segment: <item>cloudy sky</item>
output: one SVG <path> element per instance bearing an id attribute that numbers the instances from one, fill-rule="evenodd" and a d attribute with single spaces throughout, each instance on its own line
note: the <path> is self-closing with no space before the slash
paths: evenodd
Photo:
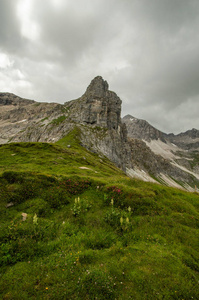
<path id="1" fill-rule="evenodd" d="M 13 92 L 22 97 L 39 101 L 64 103 L 69 100 L 76 99 L 84 93 L 91 80 L 97 75 L 101 75 L 109 84 L 109 89 L 116 92 L 123 102 L 122 115 L 130 114 L 138 118 L 145 119 L 162 131 L 178 133 L 193 128 L 199 128 L 199 0 L 193 0 L 32 0 L 0 0 L 0 92 Z"/>

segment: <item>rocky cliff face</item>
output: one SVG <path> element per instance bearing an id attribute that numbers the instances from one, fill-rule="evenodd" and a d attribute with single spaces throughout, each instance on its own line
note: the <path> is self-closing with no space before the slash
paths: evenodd
<path id="1" fill-rule="evenodd" d="M 189 130 L 183 133 L 182 133 L 175 135 L 171 133 L 172 134 L 167 134 L 160 131 L 154 127 L 146 121 L 141 119 L 138 119 L 130 115 L 126 115 L 126 116 L 122 118 L 122 122 L 126 124 L 129 139 L 130 138 L 134 138 L 150 142 L 154 140 L 159 140 L 165 143 L 172 143 L 186 150 L 192 149 L 199 150 L 199 130 L 195 129 Z"/>
<path id="2" fill-rule="evenodd" d="M 137 139 L 141 139 L 149 142 L 152 140 L 156 140 L 160 139 L 161 141 L 165 142 L 165 138 L 166 134 L 160 131 L 151 125 L 145 120 L 139 119 L 134 117 L 130 115 L 126 115 L 126 116 L 122 118 L 122 122 L 126 124 L 127 129 L 128 133 L 128 137 Z"/>
<path id="3" fill-rule="evenodd" d="M 75 123 L 76 125 L 81 127 L 82 134 L 81 138 L 82 144 L 88 149 L 100 153 L 102 153 L 124 170 L 126 169 L 126 166 L 131 166 L 131 161 L 130 148 L 127 142 L 127 135 L 126 126 L 121 121 L 121 99 L 113 92 L 109 91 L 107 82 L 102 79 L 102 77 L 98 76 L 91 81 L 91 82 L 83 96 L 76 100 L 65 103 L 65 108 L 68 112 L 67 117 L 67 124 Z"/>
<path id="4" fill-rule="evenodd" d="M 39 103 L 35 101 L 21 98 L 12 94 L 6 93 L 0 93 L 0 142 L 1 144 L 13 141 L 39 141 L 40 137 L 42 133 L 42 127 L 46 125 L 45 120 L 49 120 L 47 121 L 50 122 L 55 118 L 59 116 L 61 111 L 61 105 L 54 103 Z M 32 133 L 37 130 L 37 134 Z M 40 131 L 36 129 L 40 127 Z"/>
<path id="5" fill-rule="evenodd" d="M 199 130 L 193 128 L 192 130 L 189 130 L 183 133 L 181 133 L 177 135 L 171 134 L 167 135 L 167 139 L 171 142 L 175 144 L 181 148 L 187 150 L 199 150 Z"/>
<path id="6" fill-rule="evenodd" d="M 108 90 L 108 82 L 104 81 L 102 77 L 98 76 L 92 80 L 85 93 L 82 97 L 77 100 L 70 103 L 65 103 L 66 107 L 70 108 L 69 120 L 79 123 L 93 125 L 116 130 L 119 132 L 121 127 L 124 127 L 121 121 L 121 105 L 122 101 L 120 99 L 115 93 Z"/>
<path id="7" fill-rule="evenodd" d="M 146 121 L 135 118 L 130 115 L 127 115 L 121 120 L 126 124 L 129 142 L 131 148 L 133 172 L 131 169 L 130 173 L 134 176 L 141 178 L 143 175 L 142 171 L 145 172 L 144 177 L 149 181 L 151 176 L 159 181 L 163 182 L 166 184 L 178 187 L 184 187 L 187 189 L 192 190 L 195 185 L 199 183 L 199 152 L 198 143 L 199 131 L 195 129 L 190 130 L 184 133 L 178 135 L 170 134 L 166 134 L 158 130 L 152 126 Z"/>
<path id="8" fill-rule="evenodd" d="M 54 103 L 40 103 L 33 101 L 20 98 L 12 94 L 0 93 L 0 100 L 1 109 L 0 118 L 0 130 L 1 128 L 0 139 L 0 143 L 15 142 L 56 142 L 70 132 L 75 127 L 79 127 L 81 134 L 81 142 L 83 146 L 92 151 L 105 155 L 119 167 L 125 170 L 127 166 L 131 166 L 131 161 L 130 148 L 127 142 L 127 135 L 126 126 L 121 121 L 121 99 L 113 92 L 109 91 L 107 82 L 101 77 L 97 75 L 91 82 L 83 96 L 76 100 L 68 102 L 63 105 Z"/>

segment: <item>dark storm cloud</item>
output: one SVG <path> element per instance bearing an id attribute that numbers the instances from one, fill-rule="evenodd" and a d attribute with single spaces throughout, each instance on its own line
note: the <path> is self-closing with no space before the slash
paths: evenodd
<path id="1" fill-rule="evenodd" d="M 20 26 L 19 21 L 16 15 L 16 1 L 2 0 L 0 2 L 0 49 L 3 50 L 9 51 L 11 52 L 18 51 L 19 48 L 21 48 L 23 41 L 20 34 Z"/>
<path id="2" fill-rule="evenodd" d="M 94 76 L 101 75 L 109 82 L 110 89 L 115 91 L 123 101 L 123 114 L 130 113 L 136 117 L 146 119 L 161 130 L 178 132 L 194 127 L 199 128 L 199 122 L 196 111 L 199 112 L 199 36 L 198 32 L 199 24 L 199 0 L 121 0 L 75 0 L 17 0 L 2 0 L 0 4 L 0 61 L 4 67 L 0 69 L 0 90 L 5 89 L 23 96 L 42 101 L 58 101 L 63 102 L 81 96 Z"/>

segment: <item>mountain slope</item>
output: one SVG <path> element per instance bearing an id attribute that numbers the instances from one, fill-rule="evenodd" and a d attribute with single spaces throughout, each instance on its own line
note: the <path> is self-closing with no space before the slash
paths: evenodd
<path id="1" fill-rule="evenodd" d="M 164 136 L 165 138 L 165 134 L 157 129 L 151 125 L 146 121 L 141 119 L 136 118 L 130 115 L 127 115 L 122 118 L 122 122 L 126 124 L 127 129 L 128 133 L 128 137 L 132 138 L 139 139 L 147 141 L 156 140 L 160 139 L 161 141 L 165 141 Z"/>
<path id="2" fill-rule="evenodd" d="M 198 299 L 199 261 L 198 235 L 199 221 L 199 194 L 184 192 L 179 190 L 128 178 L 125 174 L 106 159 L 88 151 L 80 145 L 77 128 L 64 138 L 57 143 L 13 143 L 0 145 L 0 261 L 0 298 L 6 299 L 23 299 L 130 299 Z"/>
<path id="3" fill-rule="evenodd" d="M 147 169 L 168 172 L 171 162 L 155 154 L 143 141 L 136 139 L 127 140 L 126 126 L 121 124 L 120 114 L 121 102 L 115 94 L 107 90 L 107 83 L 100 78 L 96 78 L 82 98 L 63 105 L 57 104 L 41 104 L 20 99 L 13 103 L 10 99 L 2 100 L 1 123 L 3 141 L 10 138 L 19 142 L 0 144 L 0 299 L 7 299 L 119 299 L 199 299 L 198 285 L 199 279 L 199 246 L 198 242 L 199 226 L 199 193 L 191 193 L 157 184 L 129 178 L 116 164 L 132 175 L 138 171 L 151 178 Z M 45 139 L 53 141 L 54 143 L 45 142 Z M 197 155 L 192 162 L 197 163 Z"/>
<path id="4" fill-rule="evenodd" d="M 17 97 L 13 97 L 13 95 L 7 95 L 9 101 L 5 105 L 5 94 L 0 94 L 0 105 L 4 108 L 0 115 L 0 123 L 1 133 L 0 140 L 4 142 L 56 142 L 68 134 L 75 127 L 79 127 L 81 131 L 81 141 L 83 146 L 97 153 L 102 153 L 110 159 L 123 170 L 130 164 L 130 149 L 127 142 L 126 130 L 121 121 L 121 99 L 113 92 L 109 91 L 107 82 L 102 79 L 102 77 L 98 76 L 92 80 L 83 96 L 76 100 L 64 103 L 64 105 L 52 103 L 40 103 L 24 100 L 16 101 Z"/>
<path id="5" fill-rule="evenodd" d="M 170 134 L 166 134 L 158 130 L 149 124 L 147 121 L 138 119 L 130 115 L 126 115 L 122 120 L 127 128 L 127 134 L 131 148 L 133 167 L 133 169 L 128 171 L 131 176 L 136 176 L 145 180 L 154 181 L 154 178 L 159 181 L 168 185 L 191 190 L 197 189 L 199 178 L 199 168 L 198 161 L 199 163 L 198 141 L 199 131 L 194 129 L 178 135 Z"/>

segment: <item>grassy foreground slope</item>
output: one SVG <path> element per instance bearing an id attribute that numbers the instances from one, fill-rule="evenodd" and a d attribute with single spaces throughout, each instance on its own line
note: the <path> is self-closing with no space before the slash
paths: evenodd
<path id="1" fill-rule="evenodd" d="M 34 143 L 18 143 L 0 146 L 0 299 L 199 299 L 199 195 L 157 185 L 130 179 L 105 158 L 89 152 L 80 146 L 75 137 L 77 133 L 73 132 L 56 144 Z"/>

